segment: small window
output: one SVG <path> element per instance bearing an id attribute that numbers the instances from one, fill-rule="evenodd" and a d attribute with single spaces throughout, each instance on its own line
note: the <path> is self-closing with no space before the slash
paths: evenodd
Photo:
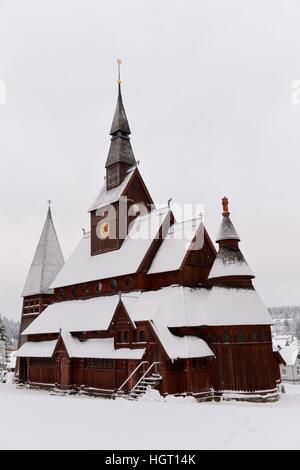
<path id="1" fill-rule="evenodd" d="M 88 284 L 84 284 L 82 290 L 83 288 L 83 293 L 86 295 L 90 294 L 89 293 L 89 286 Z"/>
<path id="2" fill-rule="evenodd" d="M 134 282 L 132 277 L 130 276 L 126 278 L 126 286 L 127 288 L 131 288 L 132 287 Z"/>
<path id="3" fill-rule="evenodd" d="M 111 281 L 111 285 L 112 289 L 116 290 L 115 289 L 117 288 L 118 284 L 116 280 L 114 279 L 112 280 Z"/>
<path id="4" fill-rule="evenodd" d="M 237 337 L 236 335 L 237 343 L 238 341 L 240 343 L 245 342 L 245 340 L 246 340 L 244 331 L 241 330 L 237 332 Z"/>
<path id="5" fill-rule="evenodd" d="M 143 343 L 144 341 L 145 343 L 145 331 L 143 330 L 142 329 L 139 333 L 139 342 Z"/>
<path id="6" fill-rule="evenodd" d="M 212 344 L 213 343 L 216 343 L 217 341 L 217 336 L 214 332 L 213 334 L 212 332 L 210 340 Z"/>
<path id="7" fill-rule="evenodd" d="M 71 287 L 71 293 L 72 297 L 76 297 L 77 293 L 77 289 L 76 286 L 72 286 L 74 287 Z"/>
<path id="8" fill-rule="evenodd" d="M 103 289 L 103 284 L 100 282 L 99 282 L 96 289 L 98 293 L 101 293 Z"/>
<path id="9" fill-rule="evenodd" d="M 122 335 L 121 331 L 118 331 L 117 334 L 117 343 L 121 343 L 122 341 Z"/>
<path id="10" fill-rule="evenodd" d="M 224 334 L 224 338 L 223 336 L 224 343 L 230 343 L 230 335 L 227 330 L 226 332 L 225 330 Z"/>
<path id="11" fill-rule="evenodd" d="M 124 340 L 124 343 L 129 343 L 129 335 L 128 331 L 125 331 L 123 336 Z"/>
<path id="12" fill-rule="evenodd" d="M 255 330 L 254 332 L 253 330 L 252 335 L 252 340 L 253 342 L 257 342 L 258 340 L 258 336 Z"/>
<path id="13" fill-rule="evenodd" d="M 282 375 L 286 375 L 286 369 L 282 369 Z"/>

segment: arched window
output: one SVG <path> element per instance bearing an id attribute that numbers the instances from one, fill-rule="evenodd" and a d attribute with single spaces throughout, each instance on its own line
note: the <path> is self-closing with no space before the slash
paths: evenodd
<path id="1" fill-rule="evenodd" d="M 145 342 L 145 331 L 143 330 L 142 329 L 139 333 L 139 342 Z"/>
<path id="2" fill-rule="evenodd" d="M 123 340 L 124 343 L 129 343 L 129 333 L 128 331 L 124 331 Z"/>
<path id="3" fill-rule="evenodd" d="M 224 343 L 230 343 L 231 339 L 230 340 L 230 335 L 228 331 L 225 331 L 224 334 L 223 339 Z"/>

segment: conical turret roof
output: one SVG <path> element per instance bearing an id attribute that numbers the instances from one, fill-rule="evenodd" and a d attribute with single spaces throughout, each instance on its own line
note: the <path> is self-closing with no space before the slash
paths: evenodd
<path id="1" fill-rule="evenodd" d="M 49 287 L 64 264 L 64 259 L 54 225 L 53 223 L 51 211 L 50 207 L 49 207 L 44 227 L 32 262 L 22 295 L 23 297 L 42 294 L 48 294 L 54 292 Z"/>

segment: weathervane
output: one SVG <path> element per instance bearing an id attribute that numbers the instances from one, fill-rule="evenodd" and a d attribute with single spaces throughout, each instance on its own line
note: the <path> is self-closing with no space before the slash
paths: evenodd
<path id="1" fill-rule="evenodd" d="M 119 57 L 117 60 L 118 68 L 118 79 L 117 83 L 120 85 L 122 83 L 121 78 L 121 67 L 122 61 Z"/>

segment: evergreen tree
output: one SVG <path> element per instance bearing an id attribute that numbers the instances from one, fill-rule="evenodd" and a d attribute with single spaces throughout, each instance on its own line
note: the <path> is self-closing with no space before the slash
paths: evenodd
<path id="1" fill-rule="evenodd" d="M 8 348 L 9 344 L 4 325 L 0 315 L 0 373 L 6 370 L 7 370 L 7 366 L 9 361 L 9 353 Z"/>
<path id="2" fill-rule="evenodd" d="M 298 321 L 297 320 L 296 327 L 296 335 L 297 339 L 300 339 L 300 322 Z"/>

